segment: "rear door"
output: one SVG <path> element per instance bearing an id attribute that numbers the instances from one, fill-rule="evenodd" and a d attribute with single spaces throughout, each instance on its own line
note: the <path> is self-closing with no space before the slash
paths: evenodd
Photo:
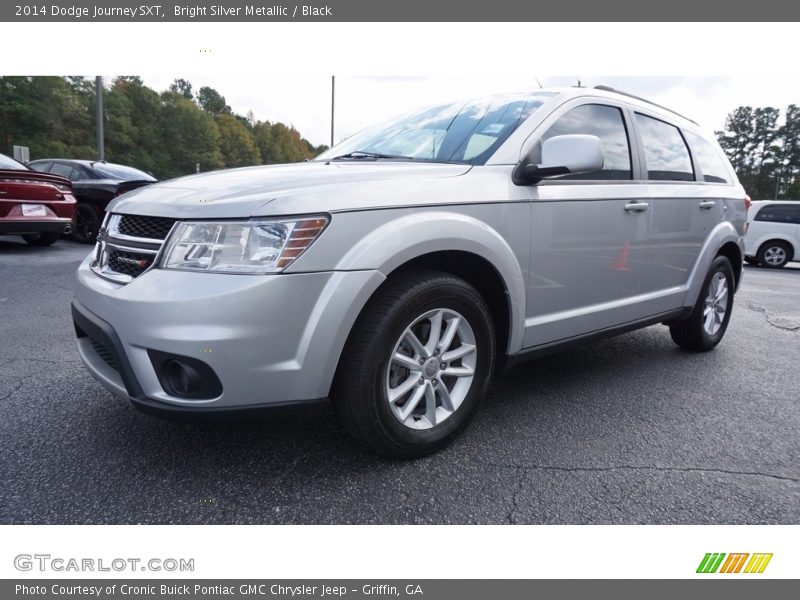
<path id="1" fill-rule="evenodd" d="M 649 309 L 652 315 L 675 308 L 681 304 L 693 268 L 710 233 L 722 219 L 725 204 L 718 187 L 713 187 L 700 180 L 700 173 L 695 167 L 689 147 L 681 129 L 657 116 L 637 110 L 633 113 L 636 129 L 644 160 L 644 176 L 647 180 L 651 205 L 649 242 L 647 256 L 648 267 L 642 281 L 642 292 L 650 294 Z"/>
<path id="2" fill-rule="evenodd" d="M 529 155 L 528 162 L 538 162 L 542 141 L 557 135 L 576 134 L 595 135 L 600 139 L 605 155 L 605 167 L 599 172 L 548 179 L 529 187 L 532 201 L 532 243 L 527 295 L 527 316 L 524 342 L 526 347 L 538 346 L 608 328 L 646 316 L 640 310 L 639 297 L 646 262 L 648 217 L 647 185 L 634 179 L 638 169 L 638 155 L 630 134 L 629 114 L 623 104 L 605 99 L 577 99 L 563 106 L 542 125 L 543 131 Z"/>

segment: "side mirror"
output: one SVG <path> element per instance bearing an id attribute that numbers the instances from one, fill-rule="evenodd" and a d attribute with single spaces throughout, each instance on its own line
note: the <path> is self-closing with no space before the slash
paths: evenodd
<path id="1" fill-rule="evenodd" d="M 568 174 L 586 173 L 602 170 L 604 163 L 604 157 L 601 141 L 596 135 L 570 134 L 549 138 L 542 145 L 540 164 L 525 164 L 524 169 L 525 179 L 530 183 L 535 183 L 544 178 Z"/>

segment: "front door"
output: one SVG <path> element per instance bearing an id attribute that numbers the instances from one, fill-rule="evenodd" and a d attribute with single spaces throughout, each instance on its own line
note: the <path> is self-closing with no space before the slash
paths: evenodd
<path id="1" fill-rule="evenodd" d="M 539 143 L 555 135 L 590 134 L 600 138 L 604 152 L 604 169 L 599 172 L 549 179 L 529 188 L 532 202 L 532 243 L 527 295 L 527 315 L 524 342 L 525 347 L 539 346 L 604 329 L 648 316 L 640 313 L 638 303 L 645 266 L 648 237 L 649 203 L 646 184 L 634 181 L 626 112 L 619 106 L 604 103 L 585 103 L 570 107 L 546 130 Z M 538 160 L 535 148 L 529 161 Z"/>

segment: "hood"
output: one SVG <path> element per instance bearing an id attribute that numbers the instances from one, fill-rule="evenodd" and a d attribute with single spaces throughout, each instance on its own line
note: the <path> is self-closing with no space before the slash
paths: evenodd
<path id="1" fill-rule="evenodd" d="M 113 212 L 175 218 L 229 218 L 267 215 L 266 205 L 280 197 L 283 214 L 291 214 L 294 203 L 298 212 L 340 210 L 359 206 L 348 206 L 355 185 L 362 192 L 371 187 L 375 194 L 371 198 L 387 198 L 386 190 L 397 189 L 398 182 L 405 184 L 462 175 L 471 169 L 469 165 L 376 161 L 342 161 L 338 162 L 309 162 L 285 165 L 251 167 L 218 171 L 184 177 L 154 184 L 134 190 L 112 201 L 107 210 Z M 293 198 L 300 200 L 295 205 Z"/>

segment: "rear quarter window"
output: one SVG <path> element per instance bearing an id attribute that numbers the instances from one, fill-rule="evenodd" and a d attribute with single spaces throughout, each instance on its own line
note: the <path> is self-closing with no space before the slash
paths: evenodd
<path id="1" fill-rule="evenodd" d="M 795 206 L 791 205 L 776 204 L 774 205 L 767 205 L 761 208 L 755 216 L 754 221 L 794 224 L 800 224 L 800 205 Z"/>
<path id="2" fill-rule="evenodd" d="M 729 179 L 728 170 L 718 150 L 712 143 L 698 135 L 685 131 L 684 133 L 689 144 L 696 162 L 701 172 L 704 181 L 710 183 L 729 183 Z"/>

